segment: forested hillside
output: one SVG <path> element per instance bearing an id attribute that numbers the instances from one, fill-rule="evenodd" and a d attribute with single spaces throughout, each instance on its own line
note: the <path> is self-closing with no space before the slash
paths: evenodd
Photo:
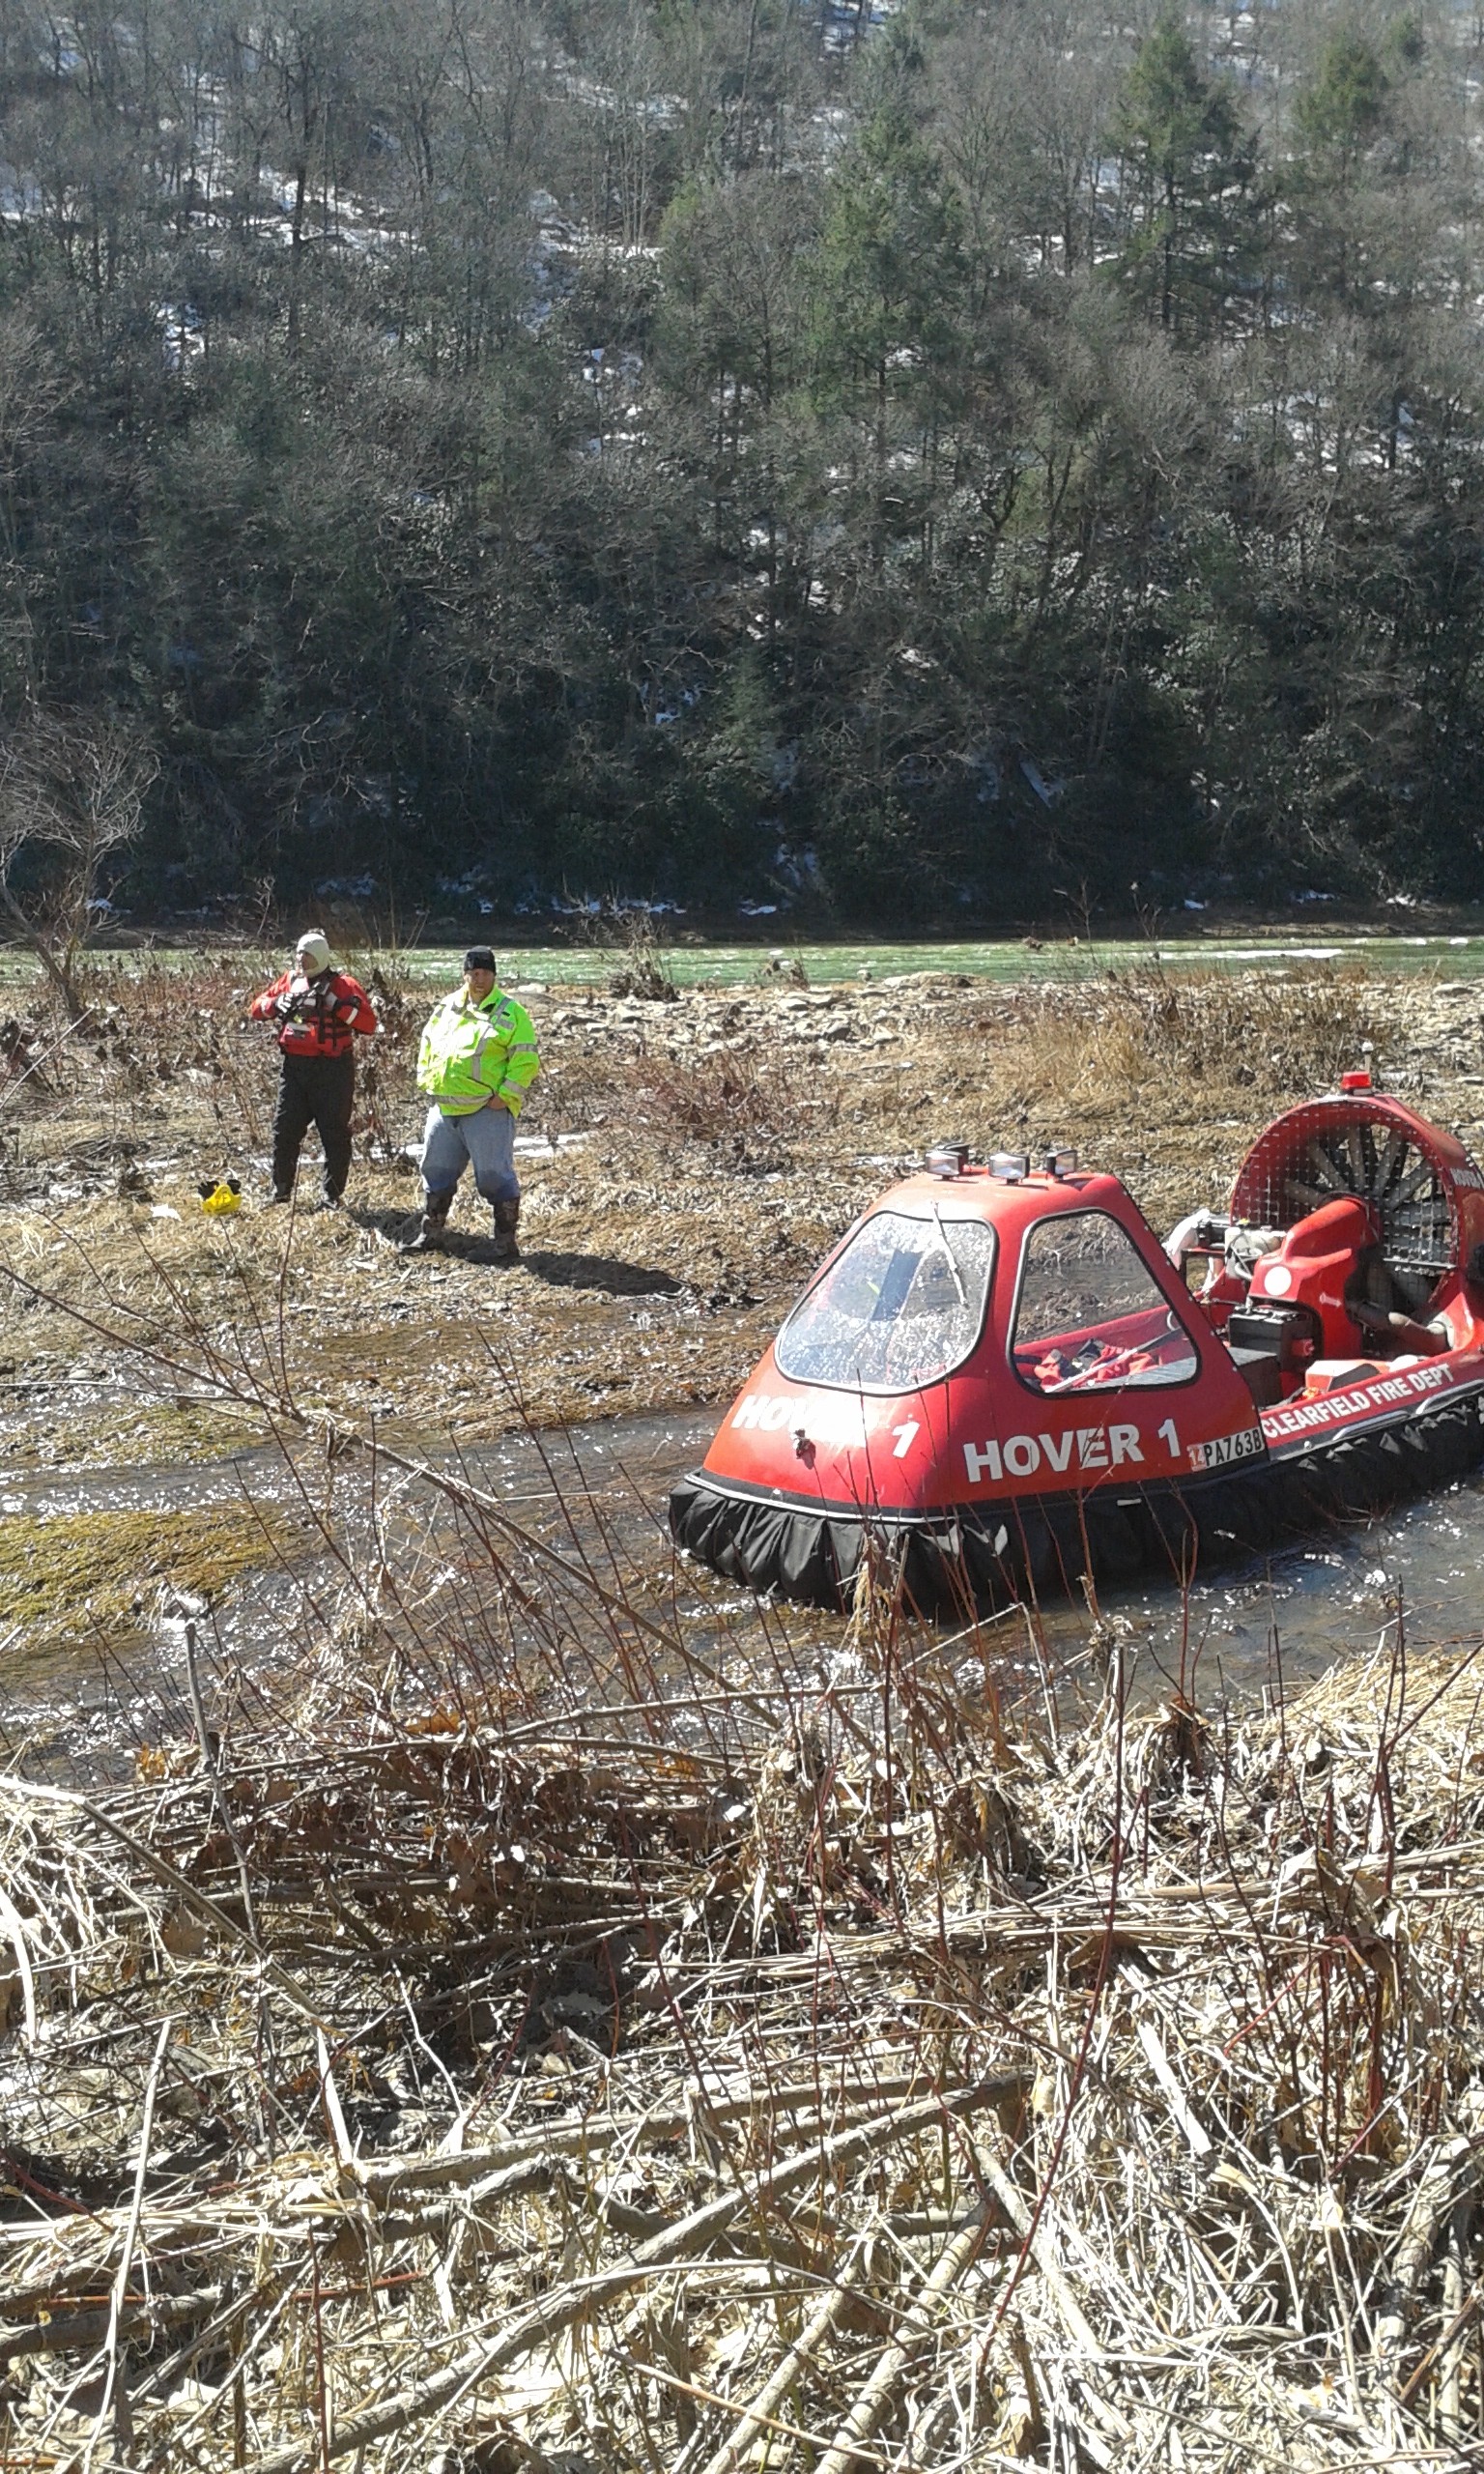
<path id="1" fill-rule="evenodd" d="M 557 896 L 644 895 L 721 912 L 779 902 L 875 924 L 1021 915 L 1072 903 L 1318 889 L 1484 894 L 1484 235 L 1480 22 L 1472 14 L 1298 0 L 1262 11 L 1103 12 L 1094 0 L 919 0 L 887 18 L 812 0 L 115 0 L 64 14 L 8 0 L 0 11 L 0 681 L 8 814 L 83 762 L 144 800 L 129 898 L 184 909 L 255 888 L 541 911 Z"/>

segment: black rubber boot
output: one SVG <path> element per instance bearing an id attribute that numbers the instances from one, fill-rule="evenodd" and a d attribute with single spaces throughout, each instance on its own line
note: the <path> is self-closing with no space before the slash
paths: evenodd
<path id="1" fill-rule="evenodd" d="M 520 1206 L 519 1199 L 512 1201 L 498 1201 L 493 1204 L 493 1251 L 496 1262 L 514 1264 L 521 1259 L 517 1239 Z"/>
<path id="2" fill-rule="evenodd" d="M 425 1205 L 417 1233 L 404 1251 L 416 1253 L 442 1250 L 453 1195 L 450 1192 L 439 1194 L 429 1193 L 425 1195 Z"/>

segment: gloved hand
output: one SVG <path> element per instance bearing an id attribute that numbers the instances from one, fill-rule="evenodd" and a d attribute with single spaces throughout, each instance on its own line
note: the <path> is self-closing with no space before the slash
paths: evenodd
<path id="1" fill-rule="evenodd" d="M 309 993 L 309 982 L 301 973 L 292 980 L 288 989 L 280 993 L 274 1002 L 273 1012 L 278 1021 L 287 1021 L 294 1018 Z"/>

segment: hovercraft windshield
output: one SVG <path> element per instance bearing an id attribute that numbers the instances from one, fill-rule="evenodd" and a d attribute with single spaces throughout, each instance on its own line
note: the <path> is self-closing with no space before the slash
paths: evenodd
<path id="1" fill-rule="evenodd" d="M 985 1221 L 946 1220 L 939 1212 L 925 1220 L 882 1209 L 864 1222 L 786 1320 L 774 1351 L 779 1371 L 793 1382 L 901 1394 L 940 1380 L 972 1353 L 981 1334 L 994 1261 L 994 1230 Z"/>

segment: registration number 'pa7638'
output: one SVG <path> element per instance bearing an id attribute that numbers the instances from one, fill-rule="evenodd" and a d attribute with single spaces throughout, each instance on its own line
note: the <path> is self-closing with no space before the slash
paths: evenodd
<path id="1" fill-rule="evenodd" d="M 1265 1438 L 1260 1425 L 1246 1430 L 1187 1447 L 1188 1465 L 1195 1470 L 1211 1469 L 1241 1461 L 1261 1454 L 1265 1448 Z"/>

